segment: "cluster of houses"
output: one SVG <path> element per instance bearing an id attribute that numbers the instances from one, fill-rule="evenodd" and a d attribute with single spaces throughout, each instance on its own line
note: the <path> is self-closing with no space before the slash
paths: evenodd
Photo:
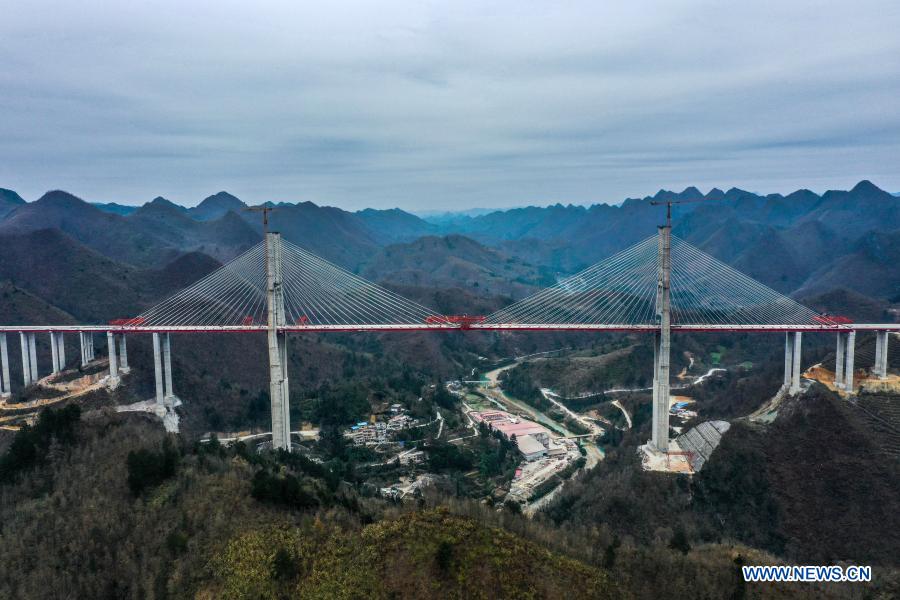
<path id="1" fill-rule="evenodd" d="M 354 444 L 359 446 L 374 445 L 391 441 L 395 433 L 418 424 L 417 420 L 404 413 L 403 404 L 391 404 L 390 409 L 390 417 L 386 420 L 374 420 L 370 422 L 362 421 L 351 427 L 343 434 L 351 439 Z"/>

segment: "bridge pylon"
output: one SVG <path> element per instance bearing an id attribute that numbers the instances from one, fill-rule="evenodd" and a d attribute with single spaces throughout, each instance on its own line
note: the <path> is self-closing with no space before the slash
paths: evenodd
<path id="1" fill-rule="evenodd" d="M 657 313 L 659 328 L 654 340 L 654 366 L 652 436 L 651 445 L 660 452 L 668 452 L 669 436 L 670 370 L 671 332 L 671 308 L 670 295 L 671 273 L 671 224 L 659 227 L 658 252 Z"/>
<path id="2" fill-rule="evenodd" d="M 279 232 L 266 232 L 265 237 L 267 296 L 267 331 L 270 374 L 270 389 L 273 448 L 291 451 L 289 395 L 287 368 L 288 357 L 287 352 L 287 334 L 280 329 L 286 325 L 284 304 L 282 250 L 282 240 Z"/>

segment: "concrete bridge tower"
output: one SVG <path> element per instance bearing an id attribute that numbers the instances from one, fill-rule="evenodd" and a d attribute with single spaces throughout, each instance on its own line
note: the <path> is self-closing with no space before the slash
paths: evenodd
<path id="1" fill-rule="evenodd" d="M 652 433 L 651 445 L 660 452 L 668 452 L 669 430 L 671 324 L 670 284 L 671 280 L 671 221 L 667 217 L 667 225 L 659 227 L 658 258 L 658 280 L 656 304 L 659 331 L 655 334 Z"/>
<path id="2" fill-rule="evenodd" d="M 270 371 L 270 387 L 273 448 L 291 451 L 289 395 L 287 368 L 287 334 L 277 329 L 285 325 L 285 316 L 283 290 L 282 249 L 280 232 L 266 232 L 267 311 L 268 315 L 267 323 L 268 351 Z"/>

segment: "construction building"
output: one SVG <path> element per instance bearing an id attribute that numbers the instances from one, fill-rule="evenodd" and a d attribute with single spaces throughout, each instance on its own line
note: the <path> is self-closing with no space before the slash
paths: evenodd
<path id="1" fill-rule="evenodd" d="M 516 443 L 520 452 L 527 461 L 532 461 L 537 460 L 547 455 L 547 448 L 540 442 L 531 435 L 526 434 L 521 436 L 516 436 Z"/>
<path id="2" fill-rule="evenodd" d="M 540 443 L 545 444 L 549 442 L 549 433 L 547 429 L 540 425 L 531 421 L 525 420 L 503 411 L 483 411 L 470 413 L 471 417 L 477 422 L 483 422 L 503 434 L 506 438 L 511 440 L 514 435 L 517 439 L 524 435 L 529 435 L 536 439 Z"/>

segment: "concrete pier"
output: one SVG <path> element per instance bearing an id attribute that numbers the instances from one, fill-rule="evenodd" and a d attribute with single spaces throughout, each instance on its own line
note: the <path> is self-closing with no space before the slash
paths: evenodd
<path id="1" fill-rule="evenodd" d="M 30 366 L 29 339 L 28 334 L 24 332 L 20 332 L 20 342 L 22 358 L 23 380 L 24 386 L 28 386 L 33 382 Z"/>
<path id="2" fill-rule="evenodd" d="M 153 333 L 152 337 L 154 360 L 155 384 L 155 399 L 158 406 L 162 406 L 164 402 L 164 397 L 163 380 L 160 335 L 159 333 Z"/>
<path id="3" fill-rule="evenodd" d="M 791 394 L 796 394 L 801 390 L 800 381 L 800 376 L 802 372 L 801 361 L 802 337 L 800 332 L 787 332 L 785 338 L 785 350 L 784 369 L 785 367 L 782 389 Z"/>
<path id="4" fill-rule="evenodd" d="M 25 386 L 31 385 L 39 379 L 37 364 L 36 349 L 36 342 L 34 332 L 20 332 L 20 339 L 22 355 L 23 377 L 23 381 Z"/>
<path id="5" fill-rule="evenodd" d="M 57 332 L 56 339 L 57 347 L 58 365 L 60 371 L 65 370 L 66 364 L 66 360 L 64 340 L 64 333 L 60 331 L 61 332 Z"/>
<path id="6" fill-rule="evenodd" d="M 11 387 L 8 348 L 6 332 L 0 332 L 0 398 L 8 398 L 11 394 Z"/>
<path id="7" fill-rule="evenodd" d="M 65 369 L 64 332 L 49 332 L 50 337 L 52 368 L 52 373 L 56 374 Z"/>
<path id="8" fill-rule="evenodd" d="M 287 373 L 287 343 L 286 334 L 278 332 L 277 327 L 285 325 L 282 274 L 282 255 L 281 238 L 279 233 L 266 233 L 267 314 L 267 335 L 270 372 L 270 389 L 273 447 L 291 452 L 290 433 L 290 421 Z"/>
<path id="9" fill-rule="evenodd" d="M 282 421 L 284 429 L 284 435 L 287 445 L 286 450 L 291 451 L 290 432 L 290 416 L 289 393 L 288 358 L 288 339 L 286 333 L 279 335 L 279 349 L 281 360 L 283 376 L 282 385 L 283 402 L 282 403 Z"/>
<path id="10" fill-rule="evenodd" d="M 81 355 L 81 366 L 84 367 L 95 358 L 93 343 L 93 332 L 83 332 L 79 332 Z"/>
<path id="11" fill-rule="evenodd" d="M 155 383 L 154 394 L 154 400 L 158 406 L 163 406 L 167 401 L 171 401 L 175 399 L 173 388 L 171 358 L 171 341 L 168 333 L 162 335 L 158 333 L 152 333 L 152 339 L 154 362 L 154 379 Z"/>
<path id="12" fill-rule="evenodd" d="M 887 377 L 888 363 L 888 347 L 889 331 L 876 331 L 876 348 L 875 363 L 872 369 L 872 374 L 881 379 Z"/>
<path id="13" fill-rule="evenodd" d="M 658 387 L 659 367 L 659 358 L 660 334 L 658 331 L 654 333 L 653 342 L 653 371 L 652 394 L 652 401 L 653 421 L 651 435 L 656 431 L 656 412 L 658 409 L 658 399 L 659 391 Z"/>
<path id="14" fill-rule="evenodd" d="M 52 374 L 56 374 L 60 372 L 60 368 L 58 352 L 57 333 L 53 331 L 49 332 L 51 349 L 51 366 Z"/>
<path id="15" fill-rule="evenodd" d="M 845 364 L 844 375 L 844 389 L 848 392 L 852 393 L 854 384 L 854 376 L 855 344 L 856 331 L 851 331 L 846 334 Z"/>
<path id="16" fill-rule="evenodd" d="M 30 365 L 30 369 L 32 382 L 37 382 L 40 378 L 38 371 L 36 349 L 36 334 L 30 331 L 27 335 L 28 339 Z"/>
<path id="17" fill-rule="evenodd" d="M 834 383 L 836 388 L 842 389 L 844 382 L 844 370 L 846 362 L 845 358 L 846 342 L 844 333 L 838 331 L 837 335 L 836 346 L 835 376 Z"/>
<path id="18" fill-rule="evenodd" d="M 117 360 L 115 338 L 114 334 L 109 330 L 107 333 L 108 352 L 109 364 L 109 384 L 112 389 L 118 386 L 119 382 L 118 364 Z"/>
<path id="19" fill-rule="evenodd" d="M 793 368 L 793 338 L 791 332 L 785 332 L 785 344 L 784 367 L 783 389 L 787 391 L 791 387 Z"/>
<path id="20" fill-rule="evenodd" d="M 165 387 L 165 398 L 169 399 L 174 397 L 172 376 L 171 349 L 170 333 L 166 333 L 163 339 L 163 357 L 165 369 L 164 373 Z"/>
<path id="21" fill-rule="evenodd" d="M 800 385 L 801 363 L 802 333 L 800 332 L 794 332 L 792 348 L 793 353 L 791 385 L 789 391 L 792 395 L 798 393 L 801 389 Z"/>
<path id="22" fill-rule="evenodd" d="M 127 373 L 131 371 L 128 364 L 126 340 L 125 333 L 118 335 L 119 363 L 119 368 L 122 373 Z"/>
<path id="23" fill-rule="evenodd" d="M 856 331 L 849 331 L 847 332 L 838 332 L 837 337 L 835 373 L 835 387 L 852 393 L 854 382 L 855 341 Z M 879 350 L 876 347 L 876 355 Z M 876 360 L 876 368 L 878 363 Z"/>
<path id="24" fill-rule="evenodd" d="M 670 294 L 671 268 L 671 226 L 659 226 L 658 261 L 657 315 L 661 326 L 655 340 L 654 379 L 654 390 L 651 445 L 659 452 L 668 452 L 669 438 L 670 366 L 671 336 L 671 317 Z"/>

